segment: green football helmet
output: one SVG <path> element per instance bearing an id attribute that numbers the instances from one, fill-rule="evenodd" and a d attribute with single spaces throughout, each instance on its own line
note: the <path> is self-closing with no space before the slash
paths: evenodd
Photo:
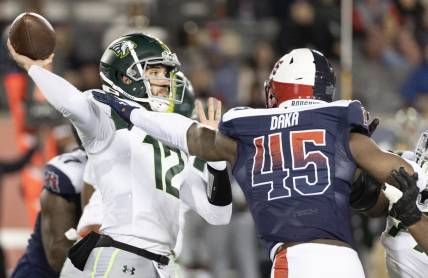
<path id="1" fill-rule="evenodd" d="M 171 108 L 174 104 L 179 104 L 183 102 L 185 88 L 185 84 L 184 80 L 177 77 L 180 65 L 177 56 L 163 42 L 158 39 L 142 33 L 133 33 L 121 37 L 111 43 L 107 48 L 103 54 L 100 63 L 100 74 L 103 84 L 103 90 L 113 94 L 121 98 L 129 99 L 141 103 L 149 103 L 151 110 L 160 112 L 164 112 Z M 150 81 L 155 79 L 169 82 L 168 96 L 156 96 L 152 93 Z M 167 70 L 167 77 L 148 78 L 145 74 L 145 70 L 156 65 L 164 66 Z M 127 82 L 124 81 L 124 76 L 127 76 Z"/>
<path id="2" fill-rule="evenodd" d="M 194 118 L 195 98 L 194 90 L 192 85 L 189 79 L 186 78 L 182 72 L 178 72 L 176 76 L 177 76 L 177 78 L 184 81 L 185 83 L 185 91 L 182 103 L 176 104 L 174 104 L 173 109 L 170 110 L 174 112 L 175 113 L 177 113 L 189 118 Z"/>

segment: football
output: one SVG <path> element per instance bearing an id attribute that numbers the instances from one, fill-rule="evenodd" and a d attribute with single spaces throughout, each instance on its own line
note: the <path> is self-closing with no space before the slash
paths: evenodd
<path id="1" fill-rule="evenodd" d="M 52 26 L 45 18 L 38 14 L 34 13 L 22 13 L 15 19 L 11 25 L 9 33 L 9 37 L 11 44 L 17 53 L 24 55 L 34 60 L 42 60 L 48 58 L 51 53 L 53 53 L 55 46 L 55 32 Z"/>

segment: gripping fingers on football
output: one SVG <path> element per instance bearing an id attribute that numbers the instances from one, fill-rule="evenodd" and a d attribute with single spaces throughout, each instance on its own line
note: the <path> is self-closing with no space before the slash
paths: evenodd
<path id="1" fill-rule="evenodd" d="M 27 70 L 33 65 L 37 65 L 42 67 L 46 67 L 51 64 L 54 57 L 53 53 L 47 58 L 43 60 L 33 60 L 30 58 L 21 54 L 17 53 L 11 44 L 11 43 L 9 39 L 7 41 L 7 45 L 9 52 L 11 56 L 16 62 L 19 66 Z"/>

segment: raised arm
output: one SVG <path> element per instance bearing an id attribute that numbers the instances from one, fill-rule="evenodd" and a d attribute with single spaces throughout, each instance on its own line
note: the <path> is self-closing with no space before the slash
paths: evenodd
<path id="1" fill-rule="evenodd" d="M 350 135 L 349 144 L 352 155 L 359 168 L 363 169 L 370 177 L 376 179 L 371 183 L 375 186 L 376 181 L 382 184 L 385 182 L 398 186 L 396 180 L 391 177 L 392 170 L 397 170 L 401 167 L 404 167 L 407 172 L 413 174 L 413 170 L 412 166 L 399 156 L 386 151 L 381 150 L 372 139 L 359 133 L 351 133 Z M 389 203 L 382 191 L 378 192 L 373 198 L 376 198 L 374 204 L 370 204 L 370 208 L 365 212 L 370 216 L 375 217 L 383 215 L 387 212 L 388 205 Z"/>
<path id="2" fill-rule="evenodd" d="M 96 111 L 89 98 L 67 81 L 59 76 L 43 68 L 43 66 L 50 64 L 53 58 L 53 54 L 45 60 L 38 60 L 36 61 L 15 52 L 15 51 L 8 40 L 8 48 L 11 55 L 18 65 L 25 69 L 51 105 L 52 105 L 74 124 L 81 134 L 86 135 L 81 139 L 85 146 L 89 144 L 88 140 L 91 140 L 100 134 L 98 120 L 100 113 Z"/>

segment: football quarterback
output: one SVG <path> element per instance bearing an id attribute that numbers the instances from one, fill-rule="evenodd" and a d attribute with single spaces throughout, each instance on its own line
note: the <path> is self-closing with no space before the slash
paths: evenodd
<path id="1" fill-rule="evenodd" d="M 101 228 L 102 235 L 89 250 L 90 254 L 86 262 L 78 262 L 78 267 L 84 269 L 85 275 L 110 275 L 114 277 L 133 274 L 146 277 L 173 277 L 176 269 L 173 252 L 180 226 L 180 208 L 182 202 L 197 212 L 211 224 L 225 224 L 229 222 L 231 213 L 231 204 L 224 205 L 220 200 L 220 206 L 208 198 L 205 188 L 189 184 L 186 177 L 189 170 L 188 158 L 185 153 L 166 145 L 122 120 L 116 112 L 108 106 L 94 99 L 93 94 L 115 94 L 125 103 L 149 110 L 159 112 L 173 111 L 173 105 L 182 103 L 186 82 L 178 77 L 179 63 L 175 54 L 162 42 L 156 38 L 140 33 L 135 33 L 121 37 L 110 44 L 102 55 L 100 66 L 104 90 L 90 90 L 82 93 L 64 79 L 40 67 L 51 62 L 52 57 L 42 61 L 34 61 L 22 55 L 17 54 L 9 42 L 8 46 L 14 60 L 25 69 L 51 104 L 73 123 L 77 130 L 87 153 L 94 177 L 95 184 L 102 196 L 102 208 L 104 216 Z M 82 241 L 80 246 L 90 246 Z"/>

